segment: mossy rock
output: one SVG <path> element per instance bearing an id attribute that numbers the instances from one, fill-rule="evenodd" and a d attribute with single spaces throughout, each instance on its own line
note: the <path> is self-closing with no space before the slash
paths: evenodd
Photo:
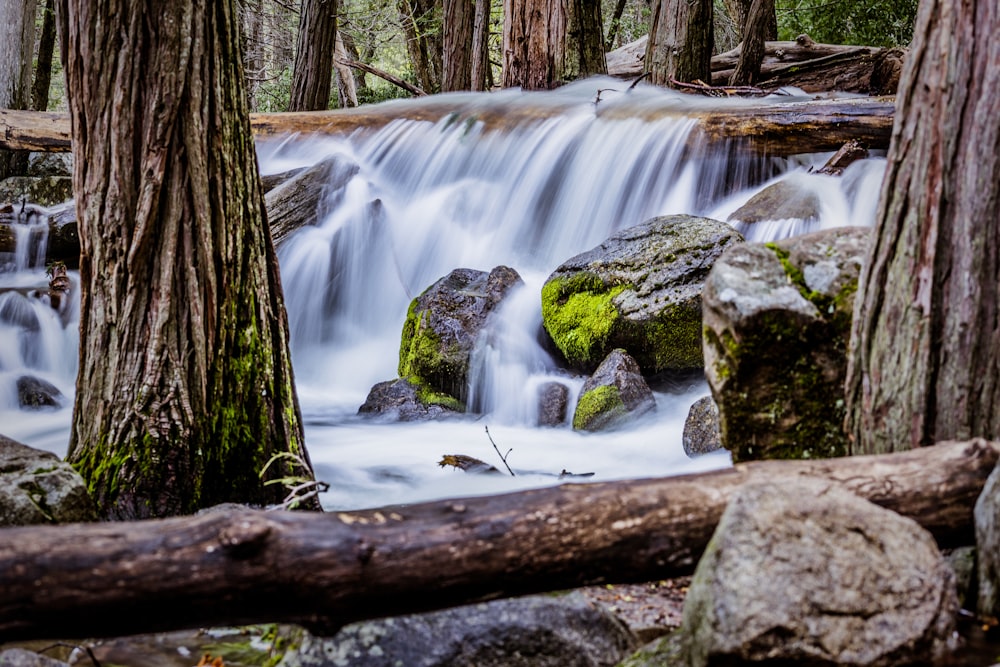
<path id="1" fill-rule="evenodd" d="M 45 176 L 43 177 L 10 177 L 0 183 L 0 201 L 13 202 L 21 202 L 23 199 L 44 207 L 49 207 L 73 199 L 72 178 L 64 176 Z"/>
<path id="2" fill-rule="evenodd" d="M 727 251 L 711 271 L 703 292 L 705 373 L 718 407 L 722 444 L 733 453 L 733 460 L 822 458 L 845 455 L 843 383 L 846 372 L 846 354 L 858 276 L 871 237 L 869 228 L 841 228 L 813 233 L 770 244 L 747 244 Z"/>
<path id="3" fill-rule="evenodd" d="M 459 401 L 450 395 L 437 393 L 425 386 L 403 378 L 399 378 L 395 380 L 378 383 L 370 391 L 365 402 L 359 409 L 358 414 L 375 416 L 394 421 L 421 421 L 451 417 L 464 413 L 464 405 Z"/>
<path id="4" fill-rule="evenodd" d="M 643 378 L 636 362 L 621 348 L 612 351 L 591 377 L 585 382 L 578 399 L 573 418 L 574 430 L 595 431 L 610 430 L 623 425 L 629 421 L 655 410 L 655 399 L 651 390 Z"/>
<path id="5" fill-rule="evenodd" d="M 564 262 L 547 280 L 541 290 L 543 326 L 569 366 L 587 372 L 592 371 L 613 349 L 623 348 L 636 360 L 644 374 L 700 368 L 702 364 L 700 288 L 711 267 L 726 248 L 742 242 L 742 237 L 725 223 L 704 218 L 680 215 L 655 218 L 616 234 L 597 247 Z"/>
<path id="6" fill-rule="evenodd" d="M 490 316 L 513 287 L 522 283 L 520 276 L 511 267 L 499 266 L 488 273 L 469 269 L 456 269 L 435 283 L 411 302 L 402 331 L 398 371 L 400 376 L 435 393 L 447 395 L 464 404 L 467 392 L 467 380 L 471 353 Z"/>

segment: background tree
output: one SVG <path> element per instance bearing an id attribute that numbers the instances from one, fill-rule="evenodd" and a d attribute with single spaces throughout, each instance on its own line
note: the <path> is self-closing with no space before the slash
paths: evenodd
<path id="1" fill-rule="evenodd" d="M 398 0 L 399 13 L 407 50 L 418 87 L 429 94 L 441 91 L 443 50 L 441 30 L 443 9 L 442 0 Z"/>
<path id="2" fill-rule="evenodd" d="M 294 71 L 288 111 L 324 110 L 328 108 L 330 98 L 337 26 L 337 0 L 302 0 Z"/>
<path id="3" fill-rule="evenodd" d="M 280 501 L 284 489 L 264 482 L 291 475 L 311 478 L 289 357 L 288 332 L 276 259 L 267 229 L 247 106 L 234 0 L 61 0 L 58 23 L 64 47 L 75 160 L 74 181 L 81 241 L 81 323 L 80 361 L 68 458 L 83 475 L 103 512 L 114 519 L 182 514 L 227 500 L 262 504 Z M 261 471 L 275 455 L 288 453 L 298 458 L 279 458 L 262 480 Z"/>
<path id="4" fill-rule="evenodd" d="M 0 108 L 15 109 L 28 109 L 30 101 L 31 78 L 35 31 L 35 20 L 36 4 L 35 0 L 0 0 Z M 23 175 L 27 168 L 27 152 L 0 151 L 0 180 L 15 175 Z"/>
<path id="5" fill-rule="evenodd" d="M 42 6 L 42 25 L 38 42 L 35 73 L 34 81 L 32 85 L 32 108 L 37 111 L 46 111 L 48 107 L 55 42 L 56 38 L 54 0 L 46 0 Z"/>
<path id="6" fill-rule="evenodd" d="M 1000 31 L 1000 10 L 995 0 L 925 0 L 920 4 L 910 56 L 906 62 L 896 101 L 896 117 L 876 223 L 875 242 L 861 276 L 854 318 L 847 384 L 847 424 L 855 453 L 898 451 L 950 439 L 1000 436 L 1000 121 L 1000 42 L 993 37 Z"/>
<path id="7" fill-rule="evenodd" d="M 742 18 L 742 43 L 739 60 L 730 81 L 730 85 L 741 86 L 756 83 L 760 77 L 760 70 L 764 55 L 766 39 L 774 39 L 777 31 L 774 0 L 752 0 L 748 9 Z"/>
<path id="8" fill-rule="evenodd" d="M 659 85 L 667 85 L 673 79 L 685 82 L 700 80 L 707 83 L 711 81 L 711 59 L 713 48 L 713 0 L 655 0 L 645 58 L 646 69 L 650 74 L 650 82 Z"/>
<path id="9" fill-rule="evenodd" d="M 443 0 L 443 42 L 441 91 L 479 90 L 486 90 L 488 74 L 488 37 L 490 4 L 488 0 Z"/>

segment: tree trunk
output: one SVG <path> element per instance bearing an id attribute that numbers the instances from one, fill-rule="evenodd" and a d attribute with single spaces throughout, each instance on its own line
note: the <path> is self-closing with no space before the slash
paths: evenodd
<path id="1" fill-rule="evenodd" d="M 347 51 L 341 32 L 338 29 L 335 45 L 334 67 L 336 74 L 339 108 L 358 107 L 357 85 L 353 72 L 344 62 L 352 60 Z"/>
<path id="2" fill-rule="evenodd" d="M 492 72 L 489 57 L 489 42 L 490 0 L 475 0 L 475 9 L 473 31 L 471 73 L 472 91 L 484 91 L 489 89 L 489 85 L 492 79 Z"/>
<path id="3" fill-rule="evenodd" d="M 31 73 L 34 45 L 36 0 L 0 0 L 0 108 L 21 110 L 29 108 L 31 87 Z M 27 170 L 27 153 L 6 151 L 0 151 L 0 181 L 10 176 L 24 175 Z"/>
<path id="4" fill-rule="evenodd" d="M 739 61 L 729 83 L 734 86 L 742 86 L 754 84 L 761 79 L 761 65 L 764 59 L 766 34 L 769 27 L 769 20 L 773 19 L 775 13 L 774 0 L 753 0 L 746 16 L 742 31 L 742 43 Z"/>
<path id="5" fill-rule="evenodd" d="M 399 0 L 398 5 L 409 55 L 420 88 L 428 93 L 438 92 L 441 88 L 442 74 L 441 76 L 443 50 L 440 32 L 440 23 L 442 19 L 442 0 Z"/>
<path id="6" fill-rule="evenodd" d="M 567 0 L 567 24 L 564 43 L 561 48 L 563 64 L 557 75 L 558 80 L 565 82 L 594 75 L 607 74 L 603 34 L 603 21 L 600 0 Z"/>
<path id="7" fill-rule="evenodd" d="M 324 110 L 328 108 L 331 92 L 334 53 L 337 27 L 336 22 L 337 0 L 302 0 L 295 63 L 288 111 Z"/>
<path id="8" fill-rule="evenodd" d="M 694 140 L 738 140 L 742 149 L 783 156 L 837 149 L 851 139 L 858 139 L 870 149 L 887 149 L 893 121 L 894 103 L 889 99 L 855 98 L 786 103 L 748 104 L 721 109 L 646 108 L 642 110 L 598 106 L 598 114 L 605 119 L 644 119 L 652 121 L 667 117 L 685 117 L 697 120 L 702 133 Z M 364 106 L 356 109 L 321 112 L 254 114 L 251 118 L 253 130 L 259 138 L 284 137 L 292 133 L 347 134 L 360 130 L 374 131 L 397 119 L 439 121 L 443 116 L 442 108 L 432 103 L 426 106 L 417 104 L 405 106 Z M 65 115 L 56 113 L 14 112 L 0 110 L 0 147 L 44 151 L 65 151 L 70 149 L 68 120 Z M 464 107 L 456 104 L 451 110 L 460 118 L 472 118 L 493 130 L 509 129 L 530 121 L 567 111 L 559 107 Z M 353 67 L 368 67 L 358 63 L 347 63 Z"/>
<path id="9" fill-rule="evenodd" d="M 32 88 L 32 108 L 37 111 L 46 111 L 48 107 L 49 94 L 51 79 L 51 72 L 56 38 L 54 0 L 46 0 L 43 10 L 44 14 L 41 32 L 38 45 L 37 62 L 34 82 Z"/>
<path id="10" fill-rule="evenodd" d="M 476 3 L 469 0 L 443 0 L 443 24 L 442 28 L 443 44 L 441 92 L 472 90 L 472 67 L 474 48 L 474 34 Z"/>
<path id="11" fill-rule="evenodd" d="M 275 255 L 267 230 L 252 134 L 250 129 L 234 0 L 195 0 L 149 3 L 138 0 L 67 0 L 58 21 L 69 56 L 66 69 L 75 159 L 74 183 L 81 242 L 80 362 L 68 459 L 80 470 L 105 517 L 133 518 L 181 514 L 229 500 L 264 505 L 281 501 L 284 490 L 268 481 L 291 476 L 312 477 L 290 365 L 287 324 Z M 298 459 L 282 458 L 262 472 L 272 457 L 291 454 Z"/>
<path id="12" fill-rule="evenodd" d="M 711 78 L 711 58 L 713 47 L 713 0 L 657 0 L 654 5 L 650 26 L 650 36 L 645 57 L 646 71 L 650 73 L 650 81 L 657 85 L 668 85 L 671 80 L 690 82 L 698 80 L 709 82 Z"/>
<path id="13" fill-rule="evenodd" d="M 930 444 L 941 438 L 992 437 L 1000 434 L 1000 176 L 1000 42 L 993 37 L 1000 31 L 1000 11 L 995 0 L 926 0 L 920 5 L 911 48 L 897 96 L 897 113 L 877 217 L 876 239 L 859 281 L 860 297 L 856 301 L 847 384 L 848 426 L 855 452 L 889 452 Z"/>
<path id="14" fill-rule="evenodd" d="M 605 51 L 610 51 L 614 49 L 614 46 L 627 0 L 617 0 L 609 25 L 605 45 Z"/>
<path id="15" fill-rule="evenodd" d="M 745 27 L 748 21 L 748 18 L 752 11 L 752 6 L 753 0 L 725 0 L 724 4 L 727 12 L 741 34 L 745 32 Z M 763 38 L 767 41 L 772 41 L 777 39 L 777 22 L 775 5 L 772 1 L 768 10 L 765 14 L 762 22 L 763 26 Z"/>
<path id="16" fill-rule="evenodd" d="M 649 581 L 692 572 L 733 492 L 745 482 L 766 482 L 779 487 L 800 476 L 819 478 L 913 519 L 929 530 L 943 547 L 973 543 L 973 505 L 1000 456 L 998 444 L 975 440 L 882 457 L 849 457 L 830 460 L 756 462 L 716 472 L 663 479 L 565 485 L 510 494 L 334 514 L 232 511 L 151 522 L 16 528 L 0 530 L 0 641 L 13 638 L 110 636 L 181 628 L 284 621 L 297 623 L 330 635 L 341 625 L 364 619 L 430 610 L 487 599 L 571 588 L 589 584 Z"/>
<path id="17" fill-rule="evenodd" d="M 244 0 L 241 4 L 242 10 L 242 19 L 241 24 L 245 58 L 245 68 L 247 85 L 248 105 L 251 111 L 256 111 L 258 107 L 258 91 L 266 78 L 266 63 L 264 41 L 263 10 L 262 0 Z"/>

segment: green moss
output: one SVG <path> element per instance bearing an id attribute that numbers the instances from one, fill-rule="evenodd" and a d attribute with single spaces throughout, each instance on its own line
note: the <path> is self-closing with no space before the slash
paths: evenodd
<path id="1" fill-rule="evenodd" d="M 568 362 L 578 366 L 591 366 L 599 362 L 606 355 L 608 340 L 619 323 L 622 317 L 613 302 L 615 297 L 630 286 L 625 285 L 609 286 L 593 273 L 582 272 L 566 278 L 553 278 L 541 288 L 543 325 Z"/>
<path id="2" fill-rule="evenodd" d="M 417 398 L 420 403 L 425 406 L 439 405 L 448 409 L 458 412 L 465 413 L 465 405 L 461 401 L 446 393 L 437 392 L 415 377 L 408 378 L 408 380 L 417 386 Z"/>
<path id="3" fill-rule="evenodd" d="M 704 362 L 703 356 L 701 303 L 699 299 L 694 303 L 673 304 L 662 309 L 655 321 L 636 326 L 637 332 L 641 332 L 641 343 L 629 351 L 647 372 L 701 368 Z"/>
<path id="4" fill-rule="evenodd" d="M 627 409 L 621 398 L 618 388 L 611 385 L 603 385 L 585 393 L 579 398 L 573 420 L 573 428 L 577 430 L 597 430 L 611 423 L 627 414 Z"/>

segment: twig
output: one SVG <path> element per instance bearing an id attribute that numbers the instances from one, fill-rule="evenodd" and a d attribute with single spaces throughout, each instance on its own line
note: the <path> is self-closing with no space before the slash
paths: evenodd
<path id="1" fill-rule="evenodd" d="M 647 77 L 651 76 L 651 72 L 646 71 L 636 78 L 629 86 L 626 90 L 626 94 L 627 93 L 634 89 L 637 85 Z"/>
<path id="2" fill-rule="evenodd" d="M 499 449 L 489 433 L 488 426 L 486 426 L 485 429 L 487 435 L 496 452 L 503 462 L 511 476 L 516 476 L 513 471 L 507 463 L 507 458 L 512 450 L 512 448 L 508 450 L 507 455 L 501 455 Z"/>
<path id="3" fill-rule="evenodd" d="M 671 86 L 676 88 L 696 91 L 709 96 L 720 97 L 728 97 L 736 95 L 757 96 L 763 96 L 769 94 L 769 91 L 755 86 L 711 86 L 701 81 L 697 81 L 690 83 L 681 82 L 671 78 L 670 82 Z"/>
<path id="4" fill-rule="evenodd" d="M 90 646 L 83 644 L 76 644 L 64 642 L 56 642 L 37 651 L 40 655 L 52 649 L 62 647 L 85 651 L 95 667 L 103 667 L 94 654 Z"/>

